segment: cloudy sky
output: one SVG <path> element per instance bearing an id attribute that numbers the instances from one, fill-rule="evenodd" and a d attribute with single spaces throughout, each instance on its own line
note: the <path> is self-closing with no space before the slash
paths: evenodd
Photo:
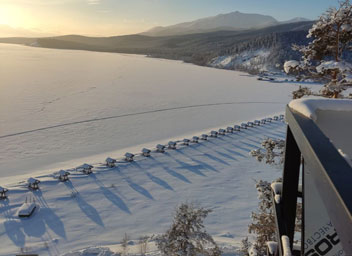
<path id="1" fill-rule="evenodd" d="M 130 34 L 141 32 L 156 26 L 163 26 L 196 19 L 234 11 L 249 13 L 257 13 L 270 15 L 279 20 L 286 20 L 296 17 L 303 17 L 311 19 L 315 19 L 328 8 L 337 5 L 337 0 L 0 0 L 0 37 L 9 36 L 9 33 L 18 33 L 25 36 L 49 35 L 72 34 L 79 34 L 99 36 Z"/>

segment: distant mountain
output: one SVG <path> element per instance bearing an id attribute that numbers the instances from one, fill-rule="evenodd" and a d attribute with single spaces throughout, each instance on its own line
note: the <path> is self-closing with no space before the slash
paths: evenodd
<path id="1" fill-rule="evenodd" d="M 282 24 L 294 23 L 301 22 L 309 21 L 311 20 L 301 17 L 297 17 L 286 21 L 279 22 Z"/>
<path id="2" fill-rule="evenodd" d="M 258 14 L 254 14 L 242 13 L 238 11 L 200 19 L 194 21 L 181 23 L 169 26 L 162 27 L 162 26 L 155 27 L 145 32 L 141 33 L 142 35 L 153 36 L 167 36 L 182 35 L 198 33 L 205 33 L 219 31 L 238 31 L 242 30 L 255 29 L 267 27 L 275 25 L 293 23 L 306 21 L 310 21 L 304 18 L 298 17 L 287 21 L 279 22 L 274 18 L 270 16 Z"/>
<path id="3" fill-rule="evenodd" d="M 201 33 L 212 32 L 222 30 L 243 30 L 248 29 L 261 28 L 279 24 L 279 22 L 274 18 L 270 16 L 258 14 L 252 14 L 242 13 L 237 11 L 225 14 L 220 14 L 216 16 L 204 18 L 189 22 L 186 22 L 174 25 L 163 27 L 155 27 L 150 30 L 143 33 L 143 35 L 154 36 L 162 36 L 181 35 L 197 33 Z"/>

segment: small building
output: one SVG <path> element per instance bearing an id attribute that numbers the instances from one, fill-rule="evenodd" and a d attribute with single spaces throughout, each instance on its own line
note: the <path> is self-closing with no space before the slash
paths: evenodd
<path id="1" fill-rule="evenodd" d="M 267 118 L 266 121 L 268 122 L 272 122 L 272 118 Z"/>
<path id="2" fill-rule="evenodd" d="M 109 157 L 105 160 L 107 166 L 111 168 L 115 167 L 116 161 L 117 160 Z"/>
<path id="3" fill-rule="evenodd" d="M 83 172 L 85 174 L 91 174 L 92 172 L 93 166 L 85 163 L 82 165 L 77 167 L 76 170 L 79 171 Z"/>
<path id="4" fill-rule="evenodd" d="M 165 151 L 165 146 L 160 144 L 159 144 L 156 146 L 157 152 L 162 153 L 166 152 Z"/>
<path id="5" fill-rule="evenodd" d="M 225 129 L 219 129 L 218 134 L 221 135 L 225 135 L 226 131 Z"/>
<path id="6" fill-rule="evenodd" d="M 210 134 L 211 137 L 217 137 L 218 136 L 218 132 L 216 131 L 211 131 Z"/>
<path id="7" fill-rule="evenodd" d="M 189 145 L 190 141 L 190 140 L 186 138 L 184 139 L 183 140 L 183 144 L 187 146 Z"/>
<path id="8" fill-rule="evenodd" d="M 248 127 L 254 127 L 254 123 L 252 122 L 247 122 Z"/>
<path id="9" fill-rule="evenodd" d="M 254 123 L 254 125 L 260 126 L 260 121 L 259 120 L 255 120 Z"/>
<path id="10" fill-rule="evenodd" d="M 261 124 L 265 124 L 266 123 L 266 119 L 261 119 Z"/>
<path id="11" fill-rule="evenodd" d="M 39 185 L 40 181 L 31 177 L 32 178 L 29 178 L 27 182 L 28 182 L 28 186 L 30 189 L 37 190 L 39 189 Z"/>
<path id="12" fill-rule="evenodd" d="M 228 133 L 233 133 L 234 129 L 235 128 L 228 126 L 230 127 L 226 127 L 228 128 L 226 129 Z"/>
<path id="13" fill-rule="evenodd" d="M 131 153 L 127 152 L 128 153 L 125 153 L 124 157 L 125 155 L 125 161 L 130 162 L 131 162 L 135 159 L 133 159 L 135 155 Z"/>
<path id="14" fill-rule="evenodd" d="M 278 121 L 279 119 L 279 117 L 278 116 L 274 116 L 273 119 L 273 120 Z"/>
<path id="15" fill-rule="evenodd" d="M 239 125 L 235 125 L 234 128 L 235 131 L 240 131 L 241 127 Z"/>
<path id="16" fill-rule="evenodd" d="M 202 134 L 201 137 L 202 140 L 207 140 L 208 139 L 208 135 L 206 134 Z"/>
<path id="17" fill-rule="evenodd" d="M 60 170 L 58 173 L 59 176 L 58 177 L 59 181 L 64 182 L 69 180 L 68 175 L 70 175 L 70 174 L 69 172 L 64 170 Z"/>
<path id="18" fill-rule="evenodd" d="M 242 129 L 247 129 L 248 125 L 246 123 L 242 123 L 241 126 Z"/>
<path id="19" fill-rule="evenodd" d="M 197 136 L 193 136 L 192 138 L 192 142 L 197 143 L 199 142 L 199 137 Z"/>
<path id="20" fill-rule="evenodd" d="M 173 141 L 169 141 L 168 144 L 168 148 L 171 149 L 176 149 L 176 145 L 177 143 Z"/>
<path id="21" fill-rule="evenodd" d="M 0 186 L 0 200 L 8 199 L 7 198 L 6 194 L 8 191 L 9 190 Z"/>
<path id="22" fill-rule="evenodd" d="M 152 151 L 146 148 L 143 148 L 142 151 L 142 155 L 145 157 L 150 157 L 151 152 Z"/>

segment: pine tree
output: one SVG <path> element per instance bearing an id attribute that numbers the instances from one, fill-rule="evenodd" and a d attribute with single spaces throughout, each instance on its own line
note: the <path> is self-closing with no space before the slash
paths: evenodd
<path id="1" fill-rule="evenodd" d="M 275 232 L 276 228 L 275 227 L 275 219 L 272 204 L 273 206 L 270 183 L 266 181 L 259 180 L 256 184 L 256 186 L 259 196 L 258 212 L 252 212 L 251 216 L 252 222 L 249 226 L 249 233 L 257 234 L 253 245 L 259 255 L 266 255 L 266 241 L 275 241 L 276 237 Z"/>
<path id="2" fill-rule="evenodd" d="M 157 248 L 161 251 L 162 255 L 173 256 L 194 256 L 198 255 L 211 256 L 221 256 L 221 251 L 211 236 L 205 231 L 203 221 L 212 210 L 200 207 L 199 209 L 192 204 L 181 204 L 176 211 L 174 218 L 173 223 L 166 233 L 157 237 L 156 240 Z"/>
<path id="3" fill-rule="evenodd" d="M 305 78 L 310 78 L 319 79 L 326 82 L 326 83 L 318 95 L 333 98 L 342 97 L 341 92 L 352 85 L 352 64 L 347 62 L 346 58 L 352 48 L 352 6 L 349 0 L 341 1 L 339 8 L 330 8 L 322 15 L 309 31 L 307 38 L 311 38 L 312 41 L 306 46 L 293 45 L 293 49 L 302 53 L 302 58 L 300 62 L 294 61 L 289 61 L 285 63 L 284 68 L 286 73 L 299 74 Z"/>

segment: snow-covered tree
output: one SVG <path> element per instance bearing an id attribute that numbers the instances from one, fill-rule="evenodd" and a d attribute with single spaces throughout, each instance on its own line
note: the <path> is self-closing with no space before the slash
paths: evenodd
<path id="1" fill-rule="evenodd" d="M 300 74 L 306 78 L 312 78 L 319 79 L 326 82 L 319 95 L 332 98 L 342 97 L 341 92 L 352 85 L 352 64 L 347 61 L 347 57 L 352 48 L 352 6 L 349 0 L 341 1 L 339 8 L 330 8 L 322 15 L 309 31 L 307 37 L 313 39 L 308 45 L 304 46 L 293 45 L 293 49 L 298 51 L 302 54 L 302 58 L 300 62 L 294 61 L 287 61 L 284 65 L 284 69 L 286 73 Z"/>
<path id="2" fill-rule="evenodd" d="M 211 236 L 206 231 L 204 227 L 203 221 L 211 211 L 210 209 L 206 209 L 201 207 L 197 207 L 193 204 L 181 204 L 177 210 L 176 210 L 173 222 L 170 228 L 163 234 L 156 237 L 156 244 L 162 255 L 171 256 L 195 256 L 199 255 L 210 256 L 221 256 L 221 251 Z"/>
<path id="3" fill-rule="evenodd" d="M 275 219 L 272 205 L 273 205 L 271 188 L 270 185 L 272 184 L 266 181 L 259 180 L 256 184 L 256 188 L 258 192 L 258 196 L 259 202 L 258 207 L 258 211 L 251 214 L 252 222 L 249 226 L 248 233 L 254 233 L 256 236 L 253 246 L 256 250 L 259 255 L 266 255 L 266 241 L 276 241 L 275 228 Z"/>
<path id="4" fill-rule="evenodd" d="M 255 150 L 250 151 L 250 155 L 254 157 L 261 163 L 264 159 L 266 163 L 271 164 L 282 164 L 283 162 L 283 157 L 285 145 L 285 140 L 278 139 L 266 138 L 266 139 L 262 141 L 261 146 L 262 144 L 263 149 L 259 148 Z"/>
<path id="5" fill-rule="evenodd" d="M 256 187 L 258 194 L 259 203 L 258 204 L 258 210 L 251 213 L 252 222 L 249 226 L 249 233 L 254 233 L 256 236 L 254 241 L 251 247 L 256 251 L 257 255 L 266 255 L 266 242 L 271 241 L 276 241 L 276 232 L 275 234 L 276 227 L 275 216 L 273 206 L 273 202 L 271 185 L 272 184 L 266 181 L 260 180 L 256 182 Z M 297 202 L 296 215 L 296 220 L 295 229 L 297 232 L 301 232 L 302 218 L 302 206 L 301 202 Z M 279 178 L 272 182 L 282 182 L 283 179 Z"/>

